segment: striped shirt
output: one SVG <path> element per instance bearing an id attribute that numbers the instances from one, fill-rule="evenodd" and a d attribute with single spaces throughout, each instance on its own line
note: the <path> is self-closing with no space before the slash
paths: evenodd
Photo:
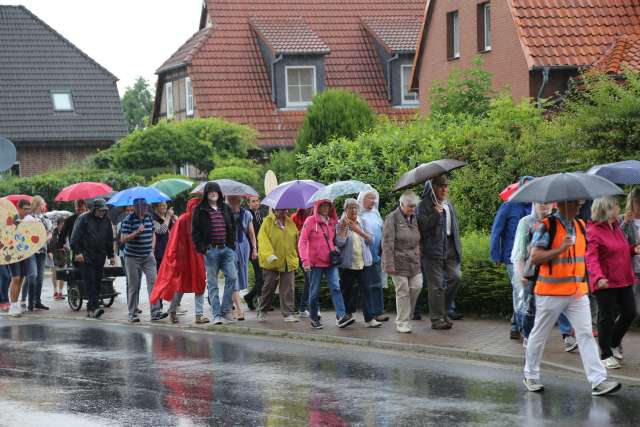
<path id="1" fill-rule="evenodd" d="M 135 238 L 125 243 L 124 254 L 127 257 L 145 258 L 152 253 L 153 237 L 154 230 L 153 227 L 153 221 L 150 215 L 146 214 L 142 220 L 137 217 L 134 213 L 125 218 L 121 223 L 121 227 L 120 231 L 122 235 L 128 235 L 134 232 L 144 223 L 145 230 Z"/>
<path id="2" fill-rule="evenodd" d="M 222 209 L 214 209 L 209 206 L 208 211 L 210 222 L 210 244 L 215 245 L 224 245 L 226 242 L 226 225 Z"/>

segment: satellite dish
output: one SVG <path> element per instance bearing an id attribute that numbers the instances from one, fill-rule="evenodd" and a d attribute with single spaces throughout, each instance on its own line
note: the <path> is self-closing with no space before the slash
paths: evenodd
<path id="1" fill-rule="evenodd" d="M 0 137 L 0 172 L 10 169 L 16 161 L 16 151 L 15 147 L 11 141 L 1 136 Z"/>

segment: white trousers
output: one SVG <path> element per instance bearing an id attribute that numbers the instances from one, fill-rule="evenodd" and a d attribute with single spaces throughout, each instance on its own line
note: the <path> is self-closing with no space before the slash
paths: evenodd
<path id="1" fill-rule="evenodd" d="M 536 310 L 534 327 L 530 334 L 527 345 L 524 373 L 526 379 L 540 379 L 540 364 L 546 342 L 560 314 L 564 312 L 574 329 L 583 366 L 588 380 L 594 388 L 607 378 L 607 372 L 600 359 L 598 347 L 592 333 L 591 314 L 589 300 L 586 295 L 565 297 L 557 296 L 544 296 L 536 295 Z"/>

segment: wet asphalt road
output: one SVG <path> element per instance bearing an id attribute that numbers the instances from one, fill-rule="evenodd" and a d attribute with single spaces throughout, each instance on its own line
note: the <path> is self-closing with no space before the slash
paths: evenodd
<path id="1" fill-rule="evenodd" d="M 474 362 L 418 358 L 357 348 L 322 346 L 248 337 L 184 332 L 165 329 L 66 321 L 29 322 L 0 319 L 0 426 L 57 426 L 124 425 L 128 426 L 259 425 L 378 425 L 383 426 L 412 425 L 638 425 L 640 389 L 626 386 L 620 394 L 606 398 L 592 398 L 586 382 L 548 373 L 543 379 L 548 389 L 541 395 L 524 392 L 519 369 Z"/>

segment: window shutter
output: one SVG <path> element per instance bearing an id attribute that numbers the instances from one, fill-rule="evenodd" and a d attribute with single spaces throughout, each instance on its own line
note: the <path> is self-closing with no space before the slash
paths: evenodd
<path id="1" fill-rule="evenodd" d="M 487 3 L 482 3 L 477 5 L 477 50 L 482 53 L 485 49 L 485 4 Z"/>

